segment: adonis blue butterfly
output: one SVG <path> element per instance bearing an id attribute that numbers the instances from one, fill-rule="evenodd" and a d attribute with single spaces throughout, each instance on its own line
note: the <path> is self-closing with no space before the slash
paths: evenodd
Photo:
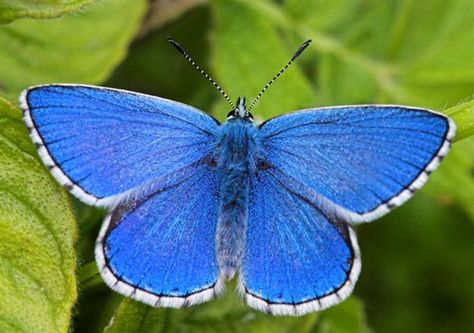
<path id="1" fill-rule="evenodd" d="M 166 99 L 110 88 L 73 84 L 55 84 L 32 87 L 24 91 L 20 98 L 26 124 L 44 162 L 55 178 L 73 194 L 87 204 L 106 207 L 108 211 L 96 244 L 96 260 L 103 279 L 115 291 L 153 306 L 182 307 L 207 301 L 222 292 L 225 281 L 238 275 L 238 289 L 245 302 L 256 309 L 278 315 L 300 315 L 339 303 L 351 294 L 361 269 L 360 255 L 353 225 L 374 220 L 403 203 L 419 189 L 448 152 L 455 130 L 454 122 L 441 114 L 421 108 L 391 105 L 371 105 L 328 107 L 303 110 L 271 119 L 259 125 L 255 124 L 250 111 L 266 89 L 310 43 L 305 41 L 288 63 L 265 87 L 247 109 L 244 98 L 239 98 L 235 106 L 221 88 L 198 67 L 178 43 L 169 39 L 188 61 L 212 82 L 232 106 L 232 110 L 223 124 L 193 107 Z"/>

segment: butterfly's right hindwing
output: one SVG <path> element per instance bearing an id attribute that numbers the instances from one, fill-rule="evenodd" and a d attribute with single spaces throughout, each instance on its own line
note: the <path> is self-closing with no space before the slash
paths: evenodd
<path id="1" fill-rule="evenodd" d="M 240 292 L 249 305 L 261 311 L 279 315 L 301 315 L 313 311 L 321 310 L 340 302 L 350 295 L 360 272 L 360 257 L 355 233 L 347 223 L 340 221 L 333 211 L 310 192 L 303 191 L 291 178 L 287 177 L 276 169 L 269 168 L 264 171 L 257 172 L 251 183 L 247 241 L 239 286 Z"/>

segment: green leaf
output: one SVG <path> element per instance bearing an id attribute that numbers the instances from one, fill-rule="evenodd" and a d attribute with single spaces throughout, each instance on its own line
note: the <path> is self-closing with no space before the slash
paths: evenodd
<path id="1" fill-rule="evenodd" d="M 470 100 L 472 101 L 465 102 L 458 105 L 450 108 L 444 111 L 444 112 L 454 120 L 455 120 L 457 127 L 457 131 L 456 135 L 455 140 L 458 141 L 470 136 L 474 135 L 474 100 Z"/>
<path id="2" fill-rule="evenodd" d="M 273 317 L 254 310 L 244 305 L 237 297 L 229 292 L 226 296 L 201 305 L 191 307 L 187 309 L 156 309 L 129 299 L 125 299 L 118 308 L 110 324 L 104 332 L 109 333 L 116 333 L 194 332 L 246 332 L 250 333 L 281 332 L 309 332 L 316 322 L 317 314 L 313 314 L 298 318 L 290 317 Z"/>
<path id="3" fill-rule="evenodd" d="M 431 177 L 424 191 L 431 194 L 441 202 L 450 203 L 455 203 L 464 209 L 474 221 L 474 207 L 473 203 L 474 191 L 474 137 L 455 143 L 440 167 Z"/>
<path id="4" fill-rule="evenodd" d="M 366 324 L 361 304 L 356 298 L 351 298 L 343 303 L 323 312 L 309 314 L 301 317 L 281 316 L 271 316 L 255 310 L 247 306 L 235 294 L 230 291 L 224 296 L 201 305 L 194 306 L 186 309 L 156 309 L 129 299 L 124 299 L 118 308 L 109 325 L 104 332 L 111 333 L 202 332 L 222 332 L 273 333 L 277 332 L 322 333 L 369 333 L 370 331 Z"/>
<path id="5" fill-rule="evenodd" d="M 234 103 L 238 96 L 246 96 L 249 103 L 275 74 L 286 64 L 303 40 L 293 45 L 285 45 L 279 35 L 275 25 L 270 21 L 265 19 L 257 12 L 248 6 L 237 1 L 214 0 L 210 2 L 215 22 L 214 55 L 214 70 L 217 80 L 232 98 Z M 287 112 L 310 105 L 314 105 L 316 98 L 309 82 L 298 68 L 298 64 L 293 64 L 291 69 L 278 79 L 278 83 L 272 86 L 260 100 L 254 112 L 266 118 Z M 228 113 L 221 110 L 229 111 L 229 107 L 221 103 L 217 115 L 223 117 Z M 238 12 L 238 19 L 235 18 Z"/>
<path id="6" fill-rule="evenodd" d="M 259 2 L 248 0 L 238 0 L 284 30 L 291 30 L 301 38 L 313 38 L 313 49 L 318 51 L 319 57 L 313 61 L 320 65 L 316 73 L 317 81 L 324 93 L 324 104 L 343 104 L 383 102 L 417 105 L 439 109 L 448 104 L 454 104 L 471 94 L 474 81 L 474 68 L 471 63 L 474 56 L 474 2 L 463 0 L 444 1 L 438 0 L 423 2 L 412 0 L 399 1 L 395 0 L 381 2 L 373 0 L 367 1 L 336 1 L 331 3 L 334 7 L 321 2 L 290 0 L 285 5 L 286 12 L 279 6 L 266 2 Z M 324 20 L 318 14 L 320 9 L 327 13 L 339 13 L 330 19 Z"/>
<path id="7" fill-rule="evenodd" d="M 296 18 L 298 17 L 304 19 L 309 28 L 313 30 L 320 30 L 339 31 L 348 21 L 352 21 L 355 15 L 358 5 L 357 1 L 351 0 L 315 1 L 287 0 L 283 3 L 282 11 L 284 11 Z"/>
<path id="8" fill-rule="evenodd" d="M 194 60 L 205 70 L 209 72 L 209 41 L 207 37 L 212 21 L 210 17 L 209 8 L 204 6 L 198 6 L 188 12 L 173 25 L 166 25 L 160 29 L 148 34 L 146 38 L 134 43 L 127 57 L 114 72 L 111 78 L 107 81 L 107 85 L 159 96 L 189 104 L 208 112 L 211 101 L 222 98 L 207 80 L 203 78 L 167 40 L 167 36 L 173 37 L 189 52 Z"/>
<path id="9" fill-rule="evenodd" d="M 26 87 L 37 84 L 65 82 L 78 83 L 99 83 L 108 77 L 113 68 L 122 60 L 126 53 L 128 45 L 137 29 L 146 8 L 146 0 L 116 0 L 92 7 L 89 11 L 72 16 L 62 17 L 56 20 L 19 20 L 0 28 L 0 45 L 9 45 L 0 49 L 0 88 L 7 97 L 16 101 L 18 93 Z"/>
<path id="10" fill-rule="evenodd" d="M 64 14 L 76 11 L 81 9 L 87 5 L 95 2 L 98 0 L 38 0 L 34 1 L 20 0 L 0 0 L 0 24 L 4 23 L 8 23 L 16 19 L 28 17 L 29 18 L 51 18 L 60 16 Z"/>
<path id="11" fill-rule="evenodd" d="M 474 101 L 471 100 L 443 111 L 448 115 L 456 122 L 457 128 L 457 132 L 454 145 L 438 171 L 433 174 L 424 191 L 430 193 L 443 202 L 454 203 L 464 208 L 474 221 L 474 205 L 472 205 L 472 201 L 474 190 L 474 137 L 467 138 L 474 134 Z"/>
<path id="12" fill-rule="evenodd" d="M 366 322 L 365 316 L 361 302 L 352 296 L 346 301 L 323 312 L 320 319 L 320 324 L 317 331 L 319 333 L 369 333 L 373 331 L 368 326 Z"/>
<path id="13" fill-rule="evenodd" d="M 36 150 L 30 140 L 19 110 L 5 100 L 0 98 L 0 332 L 19 332 L 32 333 L 67 332 L 72 308 L 76 297 L 75 269 L 76 263 L 74 248 L 76 237 L 76 227 L 69 200 L 65 192 L 52 177 L 37 157 Z"/>

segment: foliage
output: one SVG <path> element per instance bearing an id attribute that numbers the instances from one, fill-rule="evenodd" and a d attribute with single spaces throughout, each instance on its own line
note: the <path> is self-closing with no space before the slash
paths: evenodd
<path id="1" fill-rule="evenodd" d="M 98 0 L 67 0 L 63 1 L 51 0 L 39 0 L 35 1 L 15 0 L 0 0 L 0 23 L 8 23 L 16 19 L 25 17 L 34 18 L 50 18 L 57 17 L 61 15 L 79 10 L 88 5 Z"/>
<path id="2" fill-rule="evenodd" d="M 92 7 L 90 11 L 72 16 L 67 16 L 57 20 L 19 20 L 4 26 L 0 30 L 0 44 L 9 46 L 0 48 L 0 85 L 4 95 L 15 101 L 21 90 L 32 85 L 57 82 L 98 83 L 103 82 L 108 76 L 113 68 L 123 59 L 129 43 L 136 30 L 145 9 L 145 1 L 122 0 L 118 1 L 109 1 Z"/>
<path id="3" fill-rule="evenodd" d="M 66 332 L 69 325 L 71 309 L 76 299 L 76 287 L 75 278 L 76 256 L 74 250 L 77 230 L 70 204 L 66 194 L 47 172 L 37 156 L 35 147 L 30 141 L 19 110 L 8 102 L 0 98 L 0 276 L 0 332 Z"/>
<path id="4" fill-rule="evenodd" d="M 372 332 L 368 326 L 379 332 L 469 332 L 474 325 L 471 314 L 474 310 L 472 248 L 474 232 L 474 100 L 474 2 L 466 0 L 397 1 L 357 0 L 262 0 L 177 0 L 164 11 L 160 0 L 147 7 L 147 0 L 58 0 L 18 1 L 0 0 L 0 93 L 0 205 L 0 332 L 175 332 L 188 331 L 211 332 Z M 244 96 L 251 99 L 287 61 L 298 45 L 311 37 L 312 45 L 262 98 L 254 111 L 257 120 L 261 120 L 297 109 L 325 105 L 364 103 L 405 104 L 432 108 L 450 115 L 457 122 L 458 132 L 453 149 L 425 188 L 410 202 L 376 223 L 360 227 L 359 234 L 364 263 L 356 297 L 328 310 L 298 318 L 273 317 L 257 312 L 242 304 L 234 294 L 232 283 L 223 298 L 184 310 L 154 309 L 113 294 L 101 281 L 93 262 L 93 245 L 103 213 L 73 201 L 73 209 L 64 190 L 59 187 L 39 161 L 15 103 L 19 92 L 29 85 L 57 82 L 101 84 L 158 95 L 194 105 L 224 119 L 229 107 L 213 88 L 166 42 L 166 35 L 172 35 L 190 52 L 191 56 L 219 82 L 231 97 Z M 73 211 L 76 215 L 80 237 L 77 243 Z M 76 287 L 76 256 L 79 262 Z M 76 288 L 81 296 L 76 303 Z"/>
<path id="5" fill-rule="evenodd" d="M 366 325 L 362 314 L 360 302 L 353 298 L 340 306 L 331 309 L 320 315 L 314 313 L 297 318 L 289 317 L 272 317 L 245 306 L 238 298 L 236 294 L 229 291 L 225 299 L 219 299 L 209 303 L 182 310 L 168 309 L 151 309 L 145 305 L 129 300 L 123 301 L 118 308 L 109 326 L 105 329 L 104 333 L 126 333 L 139 332 L 143 333 L 168 332 L 237 332 L 260 333 L 272 332 L 331 333 L 369 333 L 370 331 Z"/>

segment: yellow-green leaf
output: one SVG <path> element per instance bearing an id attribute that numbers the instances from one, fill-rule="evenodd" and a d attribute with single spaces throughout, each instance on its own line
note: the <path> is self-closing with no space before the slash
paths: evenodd
<path id="1" fill-rule="evenodd" d="M 75 268 L 76 260 L 74 249 L 76 237 L 76 227 L 70 203 L 65 192 L 50 175 L 37 156 L 35 148 L 29 139 L 27 130 L 23 123 L 20 110 L 0 97 L 0 332 L 47 333 L 67 332 L 72 308 L 76 298 Z"/>
<path id="2" fill-rule="evenodd" d="M 50 18 L 57 17 L 64 14 L 79 10 L 88 4 L 98 1 L 96 0 L 38 0 L 34 1 L 22 0 L 0 0 L 0 23 L 7 23 L 19 18 Z"/>
<path id="3" fill-rule="evenodd" d="M 440 200 L 449 203 L 453 202 L 463 207 L 466 212 L 474 219 L 474 207 L 473 203 L 474 183 L 474 137 L 468 137 L 474 135 L 474 101 L 472 100 L 448 109 L 443 112 L 449 115 L 456 122 L 457 128 L 457 133 L 455 139 L 455 144 L 440 168 L 439 171 L 435 172 L 427 186 L 426 191 L 431 193 Z"/>
<path id="4" fill-rule="evenodd" d="M 457 127 L 457 133 L 455 139 L 457 141 L 461 140 L 467 137 L 474 135 L 474 100 L 470 100 L 472 101 L 465 102 L 458 105 L 450 108 L 444 111 L 447 115 L 451 117 L 455 120 Z"/>
<path id="5" fill-rule="evenodd" d="M 0 27 L 0 91 L 10 99 L 16 101 L 18 93 L 23 89 L 31 85 L 57 82 L 87 83 L 100 83 L 109 75 L 111 71 L 124 57 L 131 39 L 136 31 L 146 8 L 146 0 L 110 0 L 88 8 L 88 10 L 72 16 L 65 16 L 55 20 L 20 20 Z"/>
<path id="6" fill-rule="evenodd" d="M 425 190 L 432 194 L 442 202 L 449 203 L 455 203 L 462 207 L 470 216 L 474 220 L 474 207 L 473 203 L 474 183 L 474 138 L 471 137 L 460 142 L 456 142 L 438 170 L 431 176 Z"/>

